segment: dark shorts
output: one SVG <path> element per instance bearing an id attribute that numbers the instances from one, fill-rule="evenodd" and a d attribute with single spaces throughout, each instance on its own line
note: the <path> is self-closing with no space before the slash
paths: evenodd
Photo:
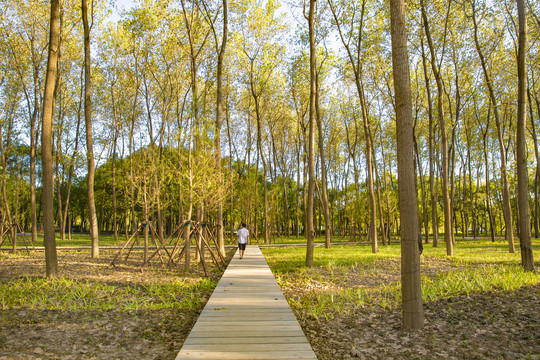
<path id="1" fill-rule="evenodd" d="M 239 250 L 245 251 L 244 250 L 246 249 L 246 245 L 248 244 L 245 243 L 240 243 L 238 244 Z"/>

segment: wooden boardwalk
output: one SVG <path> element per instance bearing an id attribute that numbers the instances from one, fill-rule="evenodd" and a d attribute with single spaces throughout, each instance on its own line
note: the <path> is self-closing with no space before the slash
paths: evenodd
<path id="1" fill-rule="evenodd" d="M 175 360 L 210 359 L 214 360 L 225 359 L 265 359 L 269 360 L 288 359 L 317 359 L 312 349 L 281 291 L 258 246 L 247 246 L 243 260 L 239 260 L 238 253 L 233 258 Z"/>

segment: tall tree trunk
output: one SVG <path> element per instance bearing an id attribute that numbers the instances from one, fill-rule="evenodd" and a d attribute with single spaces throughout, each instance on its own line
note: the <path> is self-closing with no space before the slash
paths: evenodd
<path id="1" fill-rule="evenodd" d="M 368 229 L 368 239 L 372 244 L 372 253 L 378 253 L 377 230 L 376 199 L 374 189 L 373 162 L 372 156 L 373 150 L 372 139 L 368 111 L 363 82 L 363 65 L 361 55 L 363 33 L 364 19 L 366 4 L 366 0 L 363 0 L 361 9 L 358 38 L 356 40 L 356 54 L 353 56 L 349 43 L 345 38 L 340 26 L 338 25 L 338 31 L 342 42 L 347 52 L 351 66 L 352 66 L 355 78 L 355 83 L 360 101 L 366 145 L 366 162 L 370 217 Z M 330 7 L 335 21 L 339 25 L 339 20 L 335 11 L 334 7 L 329 0 Z"/>
<path id="2" fill-rule="evenodd" d="M 534 265 L 530 231 L 529 195 L 527 165 L 526 142 L 526 112 L 527 68 L 526 70 L 527 22 L 524 0 L 517 0 L 519 25 L 518 44 L 518 56 L 517 60 L 518 74 L 518 94 L 517 127 L 516 142 L 517 154 L 518 194 L 519 223 L 521 256 L 523 268 L 528 271 L 534 271 Z"/>
<path id="3" fill-rule="evenodd" d="M 268 243 L 268 206 L 267 183 L 267 167 L 268 167 L 266 159 L 264 155 L 262 144 L 262 121 L 260 112 L 259 95 L 256 91 L 253 76 L 253 61 L 251 61 L 250 84 L 251 93 L 255 102 L 256 117 L 257 125 L 257 148 L 258 150 L 257 157 L 261 159 L 263 164 L 263 185 L 264 207 L 264 244 Z"/>
<path id="4" fill-rule="evenodd" d="M 54 196 L 52 140 L 54 108 L 54 92 L 57 73 L 57 66 L 59 49 L 60 27 L 59 29 L 60 8 L 60 4 L 59 0 L 51 0 L 50 26 L 49 41 L 49 48 L 45 86 L 44 92 L 42 118 L 42 152 L 41 156 L 42 160 L 42 200 L 43 218 L 46 271 L 47 277 L 58 277 L 58 266 L 55 237 L 54 228 Z"/>
<path id="5" fill-rule="evenodd" d="M 5 208 L 3 216 L 8 217 L 1 220 L 3 224 L 7 220 L 8 226 L 11 230 L 10 229 L 12 240 L 12 250 L 14 254 L 17 249 L 16 232 L 14 226 L 13 227 L 14 220 L 12 216 L 10 208 L 10 204 L 7 195 L 7 181 L 8 177 L 7 170 L 7 158 L 6 153 L 9 153 L 12 132 L 11 129 L 12 128 L 11 124 L 13 120 L 13 114 L 8 114 L 9 118 L 8 133 L 6 137 L 6 145 L 4 148 L 4 138 L 2 132 L 2 125 L 0 125 L 0 153 L 1 178 L 1 184 L 2 200 Z M 0 243 L 2 242 L 2 238 L 0 238 Z M 3 234 L 3 228 L 2 231 Z"/>
<path id="6" fill-rule="evenodd" d="M 373 160 L 372 154 L 373 154 L 372 148 L 371 131 L 369 121 L 369 116 L 365 99 L 363 85 L 360 78 L 360 83 L 361 89 L 360 94 L 362 107 L 364 131 L 366 139 L 366 164 L 368 179 L 367 178 L 370 209 L 370 219 L 368 237 L 372 245 L 372 252 L 377 254 L 378 250 L 377 229 L 376 201 L 374 187 Z"/>
<path id="7" fill-rule="evenodd" d="M 319 77 L 317 71 L 316 76 L 316 116 L 318 131 L 319 149 L 319 153 L 321 165 L 321 193 L 322 209 L 324 217 L 325 227 L 325 247 L 330 249 L 332 238 L 332 228 L 330 214 L 330 209 L 327 186 L 327 181 L 326 158 L 324 150 L 324 141 L 322 129 L 322 121 L 319 108 Z"/>
<path id="8" fill-rule="evenodd" d="M 445 223 L 444 227 L 445 231 L 445 238 L 447 253 L 448 256 L 453 256 L 453 235 L 452 212 L 449 190 L 449 170 L 448 147 L 448 143 L 446 131 L 446 125 L 443 108 L 443 95 L 444 91 L 442 79 L 438 68 L 436 55 L 429 27 L 424 1 L 421 0 L 422 14 L 424 29 L 431 55 L 431 61 L 432 69 L 437 85 L 437 113 L 441 136 L 441 141 L 442 161 L 443 165 L 442 172 L 442 191 L 444 210 Z"/>
<path id="9" fill-rule="evenodd" d="M 398 169 L 398 180 L 401 234 L 402 238 L 401 247 L 401 268 L 403 325 L 404 329 L 422 329 L 424 322 L 422 303 L 419 250 L 417 240 L 418 233 L 417 196 L 415 190 L 414 168 L 413 129 L 412 108 L 405 17 L 405 9 L 404 0 L 390 0 L 391 22 L 392 56 L 394 85 L 395 89 Z"/>
<path id="10" fill-rule="evenodd" d="M 528 100 L 529 110 L 531 122 L 531 133 L 534 146 L 536 165 L 534 185 L 534 217 L 533 221 L 535 232 L 535 238 L 539 238 L 539 206 L 538 189 L 540 178 L 540 153 L 538 143 L 538 139 L 536 131 L 536 127 L 533 115 L 532 100 L 531 95 L 530 88 L 528 88 Z M 540 115 L 540 111 L 538 114 Z"/>
<path id="11" fill-rule="evenodd" d="M 420 159 L 420 155 L 418 149 L 418 145 L 416 139 L 416 135 L 413 133 L 414 138 L 413 139 L 414 146 L 416 158 L 416 162 L 418 170 L 419 179 L 421 190 L 421 194 L 423 214 L 424 224 L 425 239 L 426 245 L 429 241 L 429 216 L 427 210 L 427 206 L 425 192 L 425 188 L 422 168 L 422 164 Z M 421 231 L 421 227 L 419 230 Z"/>
<path id="12" fill-rule="evenodd" d="M 32 223 L 31 228 L 31 235 L 32 243 L 37 243 L 37 207 L 35 186 L 36 180 L 36 150 L 39 139 L 39 129 L 40 127 L 39 122 L 37 132 L 36 127 L 37 116 L 39 112 L 39 68 L 35 53 L 35 47 L 33 37 L 31 46 L 34 69 L 33 75 L 34 93 L 34 107 L 30 123 L 30 185 L 31 216 Z"/>
<path id="13" fill-rule="evenodd" d="M 115 123 L 113 146 L 112 172 L 111 177 L 112 175 L 112 192 L 113 214 L 113 231 L 116 244 L 118 241 L 117 210 L 116 187 L 116 169 L 117 147 L 117 140 L 118 136 L 117 123 Z"/>
<path id="14" fill-rule="evenodd" d="M 438 230 L 438 214 L 437 210 L 438 206 L 437 196 L 435 184 L 434 157 L 433 142 L 434 144 L 433 116 L 432 101 L 431 96 L 430 81 L 427 68 L 425 50 L 424 52 L 423 38 L 421 38 L 422 55 L 422 59 L 426 88 L 428 107 L 429 131 L 428 138 L 429 160 L 429 187 L 431 203 L 432 233 L 433 231 L 433 247 L 437 247 L 439 235 Z"/>
<path id="15" fill-rule="evenodd" d="M 497 103 L 497 101 L 492 83 L 478 38 L 478 26 L 476 18 L 476 12 L 475 1 L 472 2 L 473 6 L 472 17 L 474 29 L 474 36 L 475 46 L 480 59 L 485 81 L 488 88 L 490 99 L 493 105 L 494 113 L 498 136 L 501 161 L 501 175 L 503 182 L 503 212 L 505 224 L 505 236 L 509 246 L 509 252 L 514 254 L 515 250 L 513 235 L 513 224 L 511 207 L 509 185 L 507 170 L 507 156 L 504 144 L 503 137 Z"/>
<path id="16" fill-rule="evenodd" d="M 308 192 L 306 212 L 306 223 L 307 227 L 306 231 L 307 237 L 306 260 L 306 266 L 313 267 L 314 245 L 314 239 L 315 235 L 314 226 L 314 206 L 315 176 L 315 170 L 314 166 L 315 158 L 315 133 L 316 111 L 316 73 L 317 69 L 316 60 L 315 36 L 314 21 L 315 0 L 310 0 L 309 9 L 309 15 L 308 19 L 310 48 L 310 98 L 309 121 L 308 161 L 309 177 Z"/>
<path id="17" fill-rule="evenodd" d="M 485 130 L 481 126 L 481 120 L 477 116 L 477 121 L 482 130 L 484 162 L 485 167 L 486 187 L 485 191 L 486 195 L 486 209 L 488 213 L 491 241 L 495 243 L 495 232 L 493 212 L 491 205 L 491 195 L 489 166 L 487 144 L 487 138 L 490 120 L 491 108 L 489 106 L 487 117 Z"/>
<path id="18" fill-rule="evenodd" d="M 90 46 L 90 28 L 88 20 L 87 0 L 82 0 L 82 16 L 84 32 L 85 73 L 85 95 L 84 108 L 86 131 L 87 153 L 87 164 L 88 168 L 87 183 L 87 192 L 89 211 L 89 218 L 90 234 L 92 246 L 92 258 L 99 258 L 98 232 L 98 228 L 94 195 L 94 187 L 95 165 L 93 150 L 92 127 L 92 104 L 91 97 L 92 93 L 91 82 L 91 69 Z"/>
<path id="19" fill-rule="evenodd" d="M 379 221 L 382 237 L 383 245 L 387 246 L 387 238 L 385 229 L 383 211 L 382 207 L 381 184 L 379 175 L 378 171 L 378 167 L 376 159 L 375 149 L 373 146 L 373 159 L 375 159 L 373 162 L 375 175 L 374 174 L 377 185 L 377 192 L 376 190 L 377 195 L 376 200 L 377 198 L 377 206 L 379 210 Z M 373 145 L 373 138 L 371 142 Z"/>
<path id="20" fill-rule="evenodd" d="M 296 237 L 298 240 L 300 233 L 299 227 L 300 223 L 300 198 L 299 200 L 300 194 L 300 151 L 301 147 L 299 143 L 300 143 L 300 134 L 298 134 L 298 138 L 299 138 L 296 145 L 297 147 L 297 174 L 296 195 L 296 213 L 295 220 L 296 224 L 295 229 Z"/>
<path id="21" fill-rule="evenodd" d="M 62 194 L 63 190 L 62 188 L 65 178 L 65 171 L 63 170 L 61 176 L 60 171 L 60 159 L 63 158 L 64 154 L 62 154 L 62 135 L 64 127 L 64 117 L 62 93 L 61 91 L 60 94 L 61 95 L 54 97 L 58 99 L 58 107 L 59 111 L 56 141 L 55 145 L 56 149 L 55 156 L 55 174 L 57 205 L 57 222 L 60 229 L 60 237 L 62 244 L 65 240 L 65 222 L 63 208 Z M 59 84 L 60 80 L 57 80 L 57 85 Z M 57 91 L 59 91 L 58 86 L 57 87 Z"/>
<path id="22" fill-rule="evenodd" d="M 221 46 L 218 53 L 217 73 L 216 104 L 216 128 L 215 141 L 216 163 L 217 170 L 221 177 L 222 168 L 221 159 L 221 138 L 222 116 L 222 88 L 223 66 L 223 60 L 226 49 L 228 32 L 227 26 L 228 24 L 228 17 L 227 0 L 223 0 L 223 30 Z M 223 220 L 223 202 L 219 202 L 217 212 L 217 237 L 218 251 L 224 256 L 225 254 Z"/>

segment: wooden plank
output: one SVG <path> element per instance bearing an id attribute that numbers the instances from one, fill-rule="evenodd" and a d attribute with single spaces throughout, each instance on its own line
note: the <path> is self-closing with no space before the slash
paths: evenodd
<path id="1" fill-rule="evenodd" d="M 204 351 L 210 351 L 231 352 L 240 350 L 243 352 L 260 352 L 264 351 L 268 352 L 275 351 L 276 347 L 276 344 L 257 343 L 251 343 L 249 344 L 214 344 L 205 346 Z M 305 343 L 295 343 L 279 344 L 279 351 L 310 351 L 311 347 L 308 343 L 304 342 Z M 200 346 L 196 344 L 190 344 L 188 345 L 184 345 L 182 349 L 189 350 L 199 350 Z"/>
<path id="2" fill-rule="evenodd" d="M 232 260 L 176 358 L 178 360 L 213 359 L 217 360 L 248 359 L 258 360 L 317 359 L 279 287 L 262 254 L 257 246 L 247 246 L 244 259 L 240 260 L 237 255 Z"/>
<path id="3" fill-rule="evenodd" d="M 245 352 L 240 348 L 236 351 L 227 352 L 207 350 L 185 350 L 181 357 L 175 359 L 190 360 L 210 359 L 217 360 L 228 360 L 232 359 L 239 360 L 285 360 L 308 359 L 317 360 L 312 350 L 306 351 L 279 351 Z"/>
<path id="4" fill-rule="evenodd" d="M 236 320 L 228 321 L 224 326 L 246 327 L 259 326 L 264 326 L 262 327 L 271 326 L 297 326 L 298 324 L 295 320 L 291 320 L 285 319 L 287 320 L 278 320 L 274 321 L 262 320 L 254 320 L 250 321 Z M 205 326 L 211 327 L 216 325 L 215 319 L 211 320 L 203 319 L 204 320 L 199 319 L 197 322 L 197 326 L 202 326 L 198 328 L 201 329 Z"/>
<path id="5" fill-rule="evenodd" d="M 306 342 L 305 337 L 267 337 L 263 336 L 259 337 L 252 336 L 248 337 L 238 338 L 233 343 L 238 345 L 249 344 L 270 344 L 276 346 L 280 346 L 286 344 L 305 344 Z M 224 344 L 231 345 L 231 338 L 215 338 L 193 337 L 188 337 L 183 346 L 190 345 L 200 345 L 211 346 L 219 344 Z"/>
<path id="6" fill-rule="evenodd" d="M 209 338 L 229 338 L 234 340 L 239 337 L 248 337 L 252 336 L 257 337 L 284 337 L 288 336 L 293 337 L 300 337 L 305 336 L 301 329 L 293 330 L 276 330 L 266 331 L 263 329 L 248 329 L 232 331 L 230 330 L 224 330 L 221 328 L 217 328 L 214 330 L 203 330 L 199 331 L 194 329 L 189 336 Z"/>

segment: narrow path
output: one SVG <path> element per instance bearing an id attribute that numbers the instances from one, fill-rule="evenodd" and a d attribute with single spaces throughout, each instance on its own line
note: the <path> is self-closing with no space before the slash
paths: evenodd
<path id="1" fill-rule="evenodd" d="M 265 359 L 269 360 L 288 359 L 317 359 L 279 287 L 258 246 L 247 246 L 243 260 L 238 259 L 238 251 L 233 258 L 175 360 L 210 359 L 214 360 L 225 359 Z"/>

